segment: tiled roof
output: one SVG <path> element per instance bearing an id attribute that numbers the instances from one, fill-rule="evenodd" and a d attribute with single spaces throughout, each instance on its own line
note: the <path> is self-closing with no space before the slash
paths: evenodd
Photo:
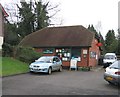
<path id="1" fill-rule="evenodd" d="M 79 25 L 80 26 L 69 26 L 53 27 L 47 27 L 41 30 L 34 32 L 31 34 L 30 34 L 23 39 L 19 45 L 25 46 L 40 47 L 84 47 L 88 46 L 87 47 L 91 46 L 92 41 L 94 37 L 94 34 L 84 27 Z"/>

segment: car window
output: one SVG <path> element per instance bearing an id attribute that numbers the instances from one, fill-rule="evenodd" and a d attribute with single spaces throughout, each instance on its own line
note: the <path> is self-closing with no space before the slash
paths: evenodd
<path id="1" fill-rule="evenodd" d="M 59 58 L 56 57 L 56 62 L 59 62 L 60 61 Z"/>
<path id="2" fill-rule="evenodd" d="M 113 55 L 105 55 L 105 57 L 103 58 L 108 59 L 115 59 L 115 56 Z"/>
<path id="3" fill-rule="evenodd" d="M 60 62 L 60 59 L 56 57 L 52 59 L 54 60 L 52 61 L 59 62 Z"/>
<path id="4" fill-rule="evenodd" d="M 56 62 L 56 58 L 53 58 L 53 62 Z"/>
<path id="5" fill-rule="evenodd" d="M 52 58 L 50 57 L 41 57 L 36 61 L 42 62 L 51 63 L 52 62 Z"/>
<path id="6" fill-rule="evenodd" d="M 120 61 L 117 61 L 113 63 L 110 67 L 110 68 L 119 69 L 120 69 Z"/>

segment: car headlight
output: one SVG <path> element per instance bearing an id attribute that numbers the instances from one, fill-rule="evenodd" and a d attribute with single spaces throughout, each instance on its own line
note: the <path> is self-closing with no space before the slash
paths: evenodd
<path id="1" fill-rule="evenodd" d="M 44 71 L 48 69 L 49 68 L 43 68 L 42 70 Z"/>
<path id="2" fill-rule="evenodd" d="M 30 68 L 34 67 L 32 66 L 34 65 L 29 65 Z"/>

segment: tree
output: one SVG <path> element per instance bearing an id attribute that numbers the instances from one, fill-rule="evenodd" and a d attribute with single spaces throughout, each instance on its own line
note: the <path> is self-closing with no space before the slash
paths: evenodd
<path id="1" fill-rule="evenodd" d="M 116 52 L 117 48 L 117 43 L 118 45 L 117 39 L 116 39 L 114 30 L 109 30 L 107 34 L 106 33 L 105 46 L 106 52 Z"/>
<path id="2" fill-rule="evenodd" d="M 117 54 L 120 55 L 120 29 L 118 29 L 118 38 L 117 36 L 118 43 L 117 50 Z"/>
<path id="3" fill-rule="evenodd" d="M 93 25 L 89 25 L 88 27 L 88 31 L 89 29 L 90 31 L 95 33 L 95 37 L 98 39 L 99 38 L 99 34 L 98 33 L 94 27 Z"/>
<path id="4" fill-rule="evenodd" d="M 35 11 L 36 15 L 36 22 L 37 26 L 36 30 L 37 30 L 41 29 L 50 25 L 49 20 L 48 12 L 47 11 L 47 7 L 49 3 L 49 2 L 46 4 L 42 5 L 42 2 L 35 2 L 36 7 Z"/>
<path id="5" fill-rule="evenodd" d="M 102 44 L 101 49 L 102 49 L 101 53 L 102 55 L 105 54 L 105 41 L 101 33 L 99 31 L 99 42 L 103 43 Z"/>
<path id="6" fill-rule="evenodd" d="M 17 46 L 22 39 L 29 34 L 32 34 L 30 33 L 37 31 L 35 30 L 39 30 L 50 25 L 51 18 L 55 16 L 58 11 L 56 10 L 55 10 L 58 6 L 59 5 L 55 6 L 51 6 L 49 2 L 45 3 L 42 2 L 42 0 L 38 0 L 40 1 L 38 3 L 37 0 L 30 0 L 30 2 L 25 2 L 25 0 L 21 0 L 20 5 L 19 3 L 13 4 L 13 2 L 9 4 L 11 5 L 6 6 L 8 13 L 9 11 L 10 17 L 9 19 L 8 17 L 8 21 L 5 25 L 5 35 L 3 47 L 3 54 L 6 55 L 11 55 L 9 56 L 15 55 L 11 52 L 15 51 L 15 46 Z M 50 11 L 52 10 L 56 12 L 51 15 L 50 17 L 49 12 Z M 10 53 L 12 54 L 9 54 Z"/>
<path id="7" fill-rule="evenodd" d="M 27 4 L 27 2 L 23 1 L 25 2 L 21 2 L 21 7 L 20 7 L 17 5 L 19 9 L 19 17 L 21 21 L 18 23 L 19 34 L 23 37 L 24 37 L 29 34 L 33 31 L 34 31 L 34 27 L 33 29 L 34 25 L 34 19 L 35 21 L 34 17 L 34 13 L 32 13 L 31 6 L 31 4 Z"/>
<path id="8" fill-rule="evenodd" d="M 12 24 L 8 22 L 6 22 L 5 25 L 4 38 L 4 42 L 2 46 L 2 56 L 9 56 L 13 57 L 14 47 L 15 46 L 20 42 L 20 38 L 18 34 L 17 35 L 18 31 L 16 25 L 17 24 Z"/>
<path id="9" fill-rule="evenodd" d="M 20 35 L 18 36 L 21 36 L 21 39 L 25 37 L 27 35 L 31 33 L 37 31 L 35 30 L 39 30 L 50 25 L 54 25 L 55 24 L 51 22 L 54 21 L 55 18 L 54 17 L 57 13 L 58 11 L 59 13 L 58 6 L 59 8 L 59 4 L 55 5 L 51 5 L 50 2 L 51 1 L 39 0 L 30 0 L 30 2 L 28 2 L 25 0 L 20 0 L 20 3 L 19 0 L 15 0 L 17 1 L 12 2 L 6 5 L 5 9 L 9 14 L 8 20 L 10 24 L 15 24 L 17 29 L 18 29 L 18 33 L 16 33 Z"/>
<path id="10" fill-rule="evenodd" d="M 4 43 L 11 44 L 13 47 L 13 45 L 17 45 L 20 41 L 19 38 L 19 34 L 18 36 L 17 32 L 18 34 L 16 24 L 11 24 L 8 22 L 9 23 L 5 23 L 5 27 L 4 38 Z"/>
<path id="11" fill-rule="evenodd" d="M 56 13 L 50 16 L 49 15 L 49 11 L 52 10 L 56 9 L 58 6 L 52 7 L 51 7 L 49 2 L 45 3 L 42 2 L 42 0 L 38 0 L 40 1 L 38 2 L 35 0 L 34 1 L 33 3 L 32 0 L 30 0 L 30 3 L 24 2 L 26 1 L 22 2 L 21 3 L 21 7 L 18 5 L 17 4 L 19 11 L 19 17 L 21 21 L 18 23 L 19 33 L 22 37 L 24 37 L 29 34 L 36 31 L 37 30 L 39 30 L 50 25 L 50 19 L 59 11 L 54 12 Z"/>

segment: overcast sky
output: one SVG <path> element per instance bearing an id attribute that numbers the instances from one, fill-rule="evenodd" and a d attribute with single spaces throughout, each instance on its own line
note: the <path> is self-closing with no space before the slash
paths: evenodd
<path id="1" fill-rule="evenodd" d="M 88 27 L 89 24 L 93 24 L 96 28 L 96 29 L 101 31 L 102 35 L 105 36 L 109 29 L 114 29 L 117 33 L 118 23 L 118 4 L 119 0 L 50 0 L 57 3 L 58 2 L 59 2 L 62 4 L 60 5 L 61 9 L 59 17 L 62 17 L 63 19 L 63 25 L 82 25 L 86 27 Z"/>
<path id="2" fill-rule="evenodd" d="M 118 4 L 119 0 L 42 0 L 45 1 L 50 1 L 52 5 L 59 4 L 59 6 L 60 12 L 56 15 L 56 19 L 54 19 L 53 23 L 59 24 L 59 21 L 63 20 L 62 21 L 62 25 L 66 26 L 73 25 L 83 25 L 84 27 L 88 27 L 89 24 L 93 24 L 95 26 L 96 30 L 99 30 L 102 34 L 104 37 L 108 31 L 108 30 L 113 29 L 117 32 L 118 26 Z M 0 0 L 0 2 L 4 5 L 6 3 L 12 2 L 16 0 Z M 58 24 L 57 26 L 59 26 Z"/>

